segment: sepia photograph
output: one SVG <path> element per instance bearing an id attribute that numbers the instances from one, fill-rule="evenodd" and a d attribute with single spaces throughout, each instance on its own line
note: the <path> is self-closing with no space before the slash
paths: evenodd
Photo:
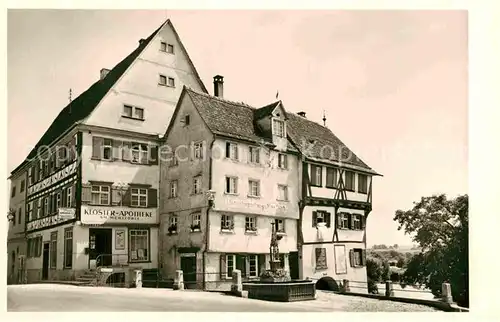
<path id="1" fill-rule="evenodd" d="M 48 9 L 7 9 L 7 205 L 6 252 L 7 312 L 104 312 L 469 312 L 469 231 L 468 10 L 173 10 Z"/>

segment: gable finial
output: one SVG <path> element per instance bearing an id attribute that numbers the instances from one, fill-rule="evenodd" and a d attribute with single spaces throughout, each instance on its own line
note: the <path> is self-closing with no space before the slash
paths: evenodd
<path id="1" fill-rule="evenodd" d="M 277 100 L 279 96 L 279 90 L 277 90 L 276 97 Z"/>
<path id="2" fill-rule="evenodd" d="M 323 120 L 322 118 L 325 128 L 326 126 L 326 113 L 324 109 L 323 112 Z"/>

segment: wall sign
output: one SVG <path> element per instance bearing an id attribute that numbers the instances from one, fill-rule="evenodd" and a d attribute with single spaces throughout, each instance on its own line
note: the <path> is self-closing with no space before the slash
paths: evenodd
<path id="1" fill-rule="evenodd" d="M 61 220 L 67 220 L 75 218 L 75 213 L 76 209 L 74 208 L 58 208 L 58 214 Z"/>
<path id="2" fill-rule="evenodd" d="M 285 210 L 286 206 L 281 204 L 275 203 L 261 204 L 263 203 L 257 203 L 253 201 L 237 199 L 226 199 L 226 202 L 231 205 L 237 205 L 242 207 L 251 208 L 255 208 L 263 210 L 270 209 L 280 209 Z"/>
<path id="3" fill-rule="evenodd" d="M 114 207 L 91 206 L 82 206 L 81 213 L 81 224 L 92 225 L 117 224 L 158 224 L 157 209 L 145 208 Z"/>
<path id="4" fill-rule="evenodd" d="M 48 177 L 45 179 L 33 185 L 28 188 L 27 193 L 28 196 L 39 191 L 52 185 L 62 180 L 75 173 L 78 167 L 77 166 L 77 162 L 75 162 L 70 165 Z"/>
<path id="5" fill-rule="evenodd" d="M 118 250 L 124 250 L 125 248 L 125 230 L 121 229 L 117 230 L 115 230 L 115 249 Z"/>
<path id="6" fill-rule="evenodd" d="M 59 214 L 54 215 L 38 219 L 27 223 L 26 226 L 26 230 L 29 231 L 35 230 L 51 226 L 62 223 L 67 221 L 72 220 L 76 217 L 74 211 L 72 215 L 68 214 L 63 217 L 59 216 Z"/>

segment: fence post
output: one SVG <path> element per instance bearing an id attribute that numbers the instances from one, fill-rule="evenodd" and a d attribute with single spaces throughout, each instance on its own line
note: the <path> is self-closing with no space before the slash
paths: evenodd
<path id="1" fill-rule="evenodd" d="M 349 280 L 345 279 L 343 281 L 342 288 L 342 292 L 350 292 Z"/>
<path id="2" fill-rule="evenodd" d="M 442 301 L 449 304 L 453 303 L 453 300 L 451 290 L 451 285 L 448 283 L 442 283 Z"/>
<path id="3" fill-rule="evenodd" d="M 394 292 L 392 282 L 389 280 L 387 280 L 385 286 L 386 286 L 385 295 L 387 297 L 392 297 L 394 296 Z"/>
<path id="4" fill-rule="evenodd" d="M 241 271 L 236 269 L 232 271 L 232 277 L 231 292 L 234 294 L 240 294 L 242 291 L 242 280 Z"/>
<path id="5" fill-rule="evenodd" d="M 183 271 L 181 270 L 176 270 L 176 273 L 174 281 L 173 289 L 176 290 L 184 290 L 183 273 Z"/>
<path id="6" fill-rule="evenodd" d="M 138 288 L 142 288 L 142 270 L 140 269 L 136 270 L 135 271 L 135 287 Z"/>

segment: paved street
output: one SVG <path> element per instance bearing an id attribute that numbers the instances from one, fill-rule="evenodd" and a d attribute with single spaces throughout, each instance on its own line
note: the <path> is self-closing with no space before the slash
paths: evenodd
<path id="1" fill-rule="evenodd" d="M 345 312 L 356 311 L 436 311 L 431 308 L 419 305 L 408 304 L 346 296 L 320 291 L 318 293 L 317 300 L 291 303 L 278 303 L 239 298 L 216 293 L 212 293 L 197 291 L 174 291 L 170 289 L 131 289 L 82 287 L 67 285 L 45 284 L 33 284 L 29 285 L 14 285 L 8 286 L 8 311 L 25 312 L 29 311 L 54 312 L 79 311 L 153 311 L 228 312 L 326 312 L 341 311 Z"/>

